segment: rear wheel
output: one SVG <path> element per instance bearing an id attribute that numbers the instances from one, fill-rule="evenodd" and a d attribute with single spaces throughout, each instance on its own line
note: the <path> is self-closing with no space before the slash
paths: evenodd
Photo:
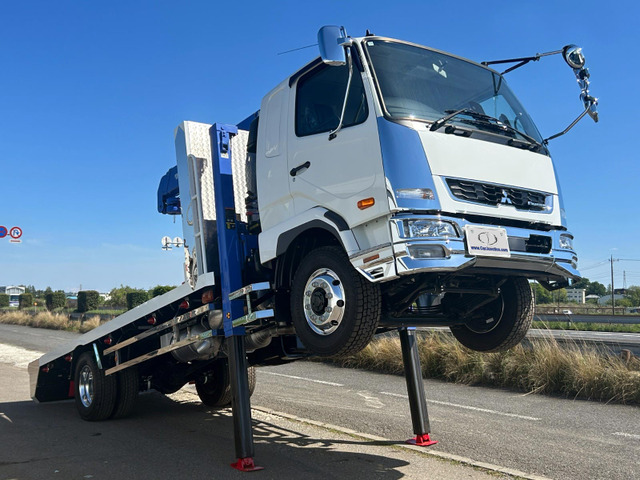
<path id="1" fill-rule="evenodd" d="M 381 298 L 379 286 L 368 281 L 354 269 L 341 248 L 333 246 L 325 246 L 312 251 L 302 261 L 294 277 L 291 292 L 291 308 L 292 320 L 298 336 L 307 349 L 315 354 L 326 356 L 355 353 L 367 345 L 375 332 L 380 318 L 381 306 Z"/>
<path id="2" fill-rule="evenodd" d="M 225 361 L 218 361 L 208 375 L 196 381 L 196 390 L 202 403 L 208 406 L 216 408 L 225 408 L 231 405 L 232 397 L 232 392 L 228 368 L 228 363 Z M 249 392 L 251 396 L 255 390 L 256 382 L 256 371 L 255 367 L 249 367 L 247 371 L 248 375 Z"/>
<path id="3" fill-rule="evenodd" d="M 84 420 L 93 421 L 97 421 L 104 420 L 110 417 L 114 411 L 117 394 L 117 383 L 115 375 L 105 376 L 104 371 L 98 368 L 95 358 L 92 352 L 85 352 L 80 357 L 76 366 L 74 378 L 74 394 L 76 407 L 80 415 Z"/>
<path id="4" fill-rule="evenodd" d="M 482 308 L 482 315 L 464 325 L 452 326 L 451 330 L 456 339 L 465 346 L 473 350 L 486 352 L 507 350 L 518 344 L 525 336 L 532 323 L 534 308 L 534 299 L 530 285 L 526 278 L 519 277 L 511 277 L 500 288 L 500 294 L 498 298 L 486 306 Z"/>
<path id="5" fill-rule="evenodd" d="M 117 392 L 114 412 L 111 417 L 115 419 L 125 417 L 130 414 L 135 406 L 140 387 L 140 381 L 137 369 L 136 367 L 130 367 L 117 373 Z"/>

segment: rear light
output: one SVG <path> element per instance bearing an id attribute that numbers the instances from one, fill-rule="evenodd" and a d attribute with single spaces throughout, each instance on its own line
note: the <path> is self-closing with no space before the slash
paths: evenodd
<path id="1" fill-rule="evenodd" d="M 156 325 L 157 321 L 156 317 L 154 316 L 152 316 L 147 319 L 147 323 L 150 325 Z"/>
<path id="2" fill-rule="evenodd" d="M 64 358 L 65 361 L 70 362 L 71 362 L 73 357 L 72 358 L 72 354 L 67 354 Z"/>
<path id="3" fill-rule="evenodd" d="M 213 290 L 206 290 L 202 295 L 202 303 L 205 304 L 212 303 L 214 299 L 214 294 Z"/>
<path id="4" fill-rule="evenodd" d="M 50 370 L 49 366 L 45 366 L 41 368 L 41 371 L 44 373 L 48 373 Z"/>
<path id="5" fill-rule="evenodd" d="M 188 309 L 190 305 L 188 299 L 186 299 L 182 301 L 182 302 L 179 306 L 179 308 L 184 310 Z"/>
<path id="6" fill-rule="evenodd" d="M 108 346 L 112 345 L 113 344 L 113 340 L 111 336 L 107 336 L 109 337 L 104 338 L 103 342 Z"/>

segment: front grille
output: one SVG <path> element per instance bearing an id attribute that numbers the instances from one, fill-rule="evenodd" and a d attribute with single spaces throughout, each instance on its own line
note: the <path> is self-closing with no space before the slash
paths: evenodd
<path id="1" fill-rule="evenodd" d="M 500 204 L 507 205 L 513 205 L 516 209 L 534 211 L 544 211 L 548 210 L 546 203 L 547 195 L 542 193 L 533 191 L 484 183 L 452 179 L 446 180 L 450 190 L 455 198 L 466 201 L 495 206 Z"/>

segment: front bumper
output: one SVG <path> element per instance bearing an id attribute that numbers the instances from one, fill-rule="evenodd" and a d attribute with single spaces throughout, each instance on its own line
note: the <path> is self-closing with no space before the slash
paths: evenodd
<path id="1" fill-rule="evenodd" d="M 440 215 L 418 215 L 406 214 L 393 217 L 390 221 L 392 244 L 385 246 L 384 251 L 374 263 L 355 265 L 358 270 L 372 281 L 383 281 L 418 273 L 446 273 L 516 275 L 551 283 L 558 282 L 564 283 L 567 279 L 578 280 L 581 276 L 577 268 L 577 256 L 575 251 L 560 247 L 560 235 L 571 235 L 563 230 L 552 230 L 548 231 L 517 227 L 499 226 L 506 230 L 510 249 L 510 257 L 481 256 L 469 254 L 464 233 L 466 225 L 494 227 L 499 225 L 470 222 L 465 219 Z M 408 219 L 421 219 L 446 221 L 456 225 L 460 237 L 408 237 L 405 231 L 403 221 Z M 529 242 L 532 236 L 538 238 L 547 237 L 550 244 L 548 251 L 541 253 L 527 251 Z M 416 258 L 415 251 L 426 246 L 442 246 L 442 255 L 430 258 Z M 367 252 L 368 258 L 372 257 L 372 252 Z"/>

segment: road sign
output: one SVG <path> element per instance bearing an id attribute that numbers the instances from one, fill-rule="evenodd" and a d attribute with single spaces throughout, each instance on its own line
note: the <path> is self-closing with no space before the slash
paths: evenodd
<path id="1" fill-rule="evenodd" d="M 10 231 L 9 232 L 10 236 L 14 239 L 18 239 L 22 236 L 23 232 L 21 228 L 16 226 L 17 227 L 12 227 Z"/>
<path id="2" fill-rule="evenodd" d="M 184 242 L 183 242 L 182 238 L 178 237 L 176 237 L 173 239 L 173 243 L 176 247 L 180 247 L 182 246 Z"/>
<path id="3" fill-rule="evenodd" d="M 172 241 L 170 237 L 168 236 L 164 236 L 161 241 L 162 241 L 162 246 L 165 247 L 170 246 L 170 245 Z"/>
<path id="4" fill-rule="evenodd" d="M 0 226 L 0 238 L 4 238 L 8 233 L 8 231 L 6 227 L 4 226 Z"/>

